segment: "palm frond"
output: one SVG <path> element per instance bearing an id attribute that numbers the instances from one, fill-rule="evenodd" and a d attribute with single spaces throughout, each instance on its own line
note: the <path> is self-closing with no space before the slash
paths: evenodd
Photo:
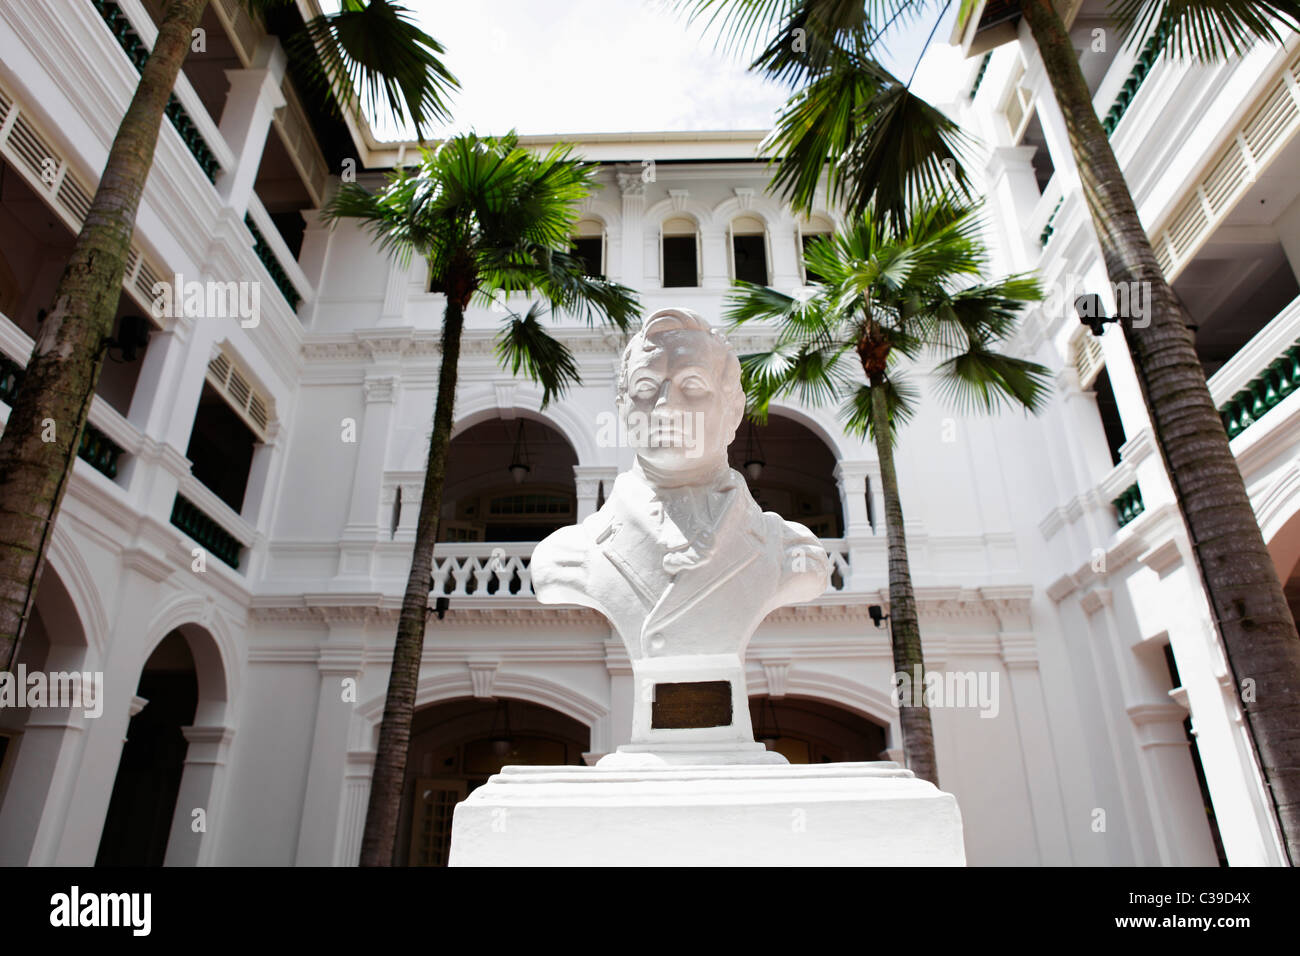
<path id="1" fill-rule="evenodd" d="M 1130 46 L 1142 45 L 1152 35 L 1162 37 L 1163 48 L 1177 56 L 1210 62 L 1221 61 L 1231 55 L 1242 55 L 1255 40 L 1281 44 L 1285 39 L 1285 33 L 1279 29 L 1279 21 L 1286 32 L 1300 30 L 1300 3 L 1295 0 L 1110 0 L 1109 11 Z"/>
<path id="2" fill-rule="evenodd" d="M 581 381 L 575 356 L 564 344 L 551 336 L 539 320 L 545 311 L 541 303 L 532 303 L 525 315 L 511 314 L 504 323 L 495 347 L 495 351 L 503 367 L 508 368 L 512 375 L 518 375 L 521 370 L 532 380 L 541 385 L 543 392 L 541 408 L 545 409 L 552 399 L 561 396 L 569 386 Z"/>
<path id="3" fill-rule="evenodd" d="M 399 123 L 409 117 L 421 139 L 430 123 L 450 119 L 447 99 L 460 85 L 440 58 L 446 49 L 417 26 L 407 8 L 390 0 L 342 0 L 339 11 L 314 17 L 291 40 L 300 63 L 312 63 L 312 74 L 346 107 L 358 109 L 358 95 L 373 116 L 385 108 Z"/>
<path id="4" fill-rule="evenodd" d="M 859 437 L 870 437 L 874 440 L 876 433 L 873 405 L 874 388 L 884 389 L 887 407 L 890 444 L 896 444 L 901 427 L 911 420 L 915 413 L 919 400 L 919 393 L 906 377 L 894 370 L 878 385 L 864 384 L 859 386 L 849 394 L 841 406 L 840 413 L 847 432 Z"/>
<path id="5" fill-rule="evenodd" d="M 936 368 L 939 392 L 961 411 L 975 410 L 994 413 L 1005 405 L 1011 407 L 1019 406 L 1037 414 L 1044 407 L 1052 378 L 1049 370 L 1034 362 L 990 351 L 982 346 L 973 346 L 966 351 L 941 362 Z"/>

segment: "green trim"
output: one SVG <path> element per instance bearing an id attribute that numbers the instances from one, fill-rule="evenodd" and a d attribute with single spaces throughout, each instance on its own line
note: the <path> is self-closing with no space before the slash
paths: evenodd
<path id="1" fill-rule="evenodd" d="M 77 455 L 109 478 L 115 480 L 118 472 L 118 461 L 124 450 L 109 438 L 104 432 L 87 422 L 84 428 Z"/>
<path id="2" fill-rule="evenodd" d="M 1281 402 L 1300 386 L 1300 341 L 1291 346 L 1278 358 L 1223 405 L 1218 409 L 1229 439 L 1235 438 L 1270 410 Z"/>
<path id="3" fill-rule="evenodd" d="M 84 427 L 77 455 L 109 478 L 115 480 L 118 472 L 118 462 L 125 450 L 92 424 L 87 422 Z M 12 408 L 25 373 L 24 367 L 6 355 L 0 355 L 0 399 Z"/>
<path id="4" fill-rule="evenodd" d="M 196 505 L 177 493 L 170 518 L 170 522 L 185 533 L 209 552 L 234 569 L 238 570 L 240 557 L 241 546 L 237 540 L 223 529 Z"/>
<path id="5" fill-rule="evenodd" d="M 1145 508 L 1138 485 L 1134 483 L 1112 502 L 1117 512 L 1118 525 L 1122 528 L 1144 512 Z"/>
<path id="6" fill-rule="evenodd" d="M 1137 92 L 1151 71 L 1160 55 L 1167 36 L 1167 29 L 1162 27 L 1150 36 L 1144 45 L 1135 63 L 1110 108 L 1102 120 L 1102 126 L 1108 136 L 1112 135 L 1134 98 Z"/>
<path id="7" fill-rule="evenodd" d="M 973 101 L 976 96 L 984 77 L 993 53 L 990 51 L 985 54 L 981 61 L 980 66 L 969 93 L 969 99 Z"/>
<path id="8" fill-rule="evenodd" d="M 165 112 L 172 124 L 210 182 L 215 183 L 215 176 L 220 167 L 213 152 L 190 116 L 173 92 L 165 108 Z M 150 52 L 132 26 L 129 20 L 118 4 L 107 0 L 90 0 L 138 71 L 142 72 Z"/>
<path id="9" fill-rule="evenodd" d="M 1063 204 L 1064 197 L 1062 196 L 1055 205 L 1040 235 L 1040 246 L 1045 247 L 1048 243 L 1054 232 L 1054 222 Z"/>
<path id="10" fill-rule="evenodd" d="M 0 399 L 12 408 L 14 404 L 17 392 L 25 371 L 24 367 L 5 355 L 0 355 Z"/>
<path id="11" fill-rule="evenodd" d="M 301 298 L 275 254 L 263 235 L 254 223 L 250 214 L 245 215 L 245 224 L 254 238 L 254 251 L 270 275 L 274 283 L 292 309 L 296 310 Z"/>

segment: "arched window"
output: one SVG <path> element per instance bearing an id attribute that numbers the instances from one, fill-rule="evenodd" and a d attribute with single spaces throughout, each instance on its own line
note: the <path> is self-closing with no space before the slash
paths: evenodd
<path id="1" fill-rule="evenodd" d="M 690 217 L 678 216 L 664 221 L 661 227 L 661 273 L 663 287 L 698 287 L 700 270 L 698 233 L 696 223 Z"/>
<path id="2" fill-rule="evenodd" d="M 807 219 L 801 219 L 797 225 L 800 254 L 800 267 L 804 282 L 808 284 L 823 282 L 823 277 L 807 266 L 806 259 L 807 252 L 811 242 L 818 238 L 830 236 L 834 231 L 833 224 L 826 218 L 822 216 L 814 216 Z"/>
<path id="3" fill-rule="evenodd" d="M 573 253 L 584 261 L 586 274 L 590 276 L 604 278 L 606 274 L 606 231 L 602 222 L 593 218 L 586 218 L 576 223 L 573 233 Z"/>
<path id="4" fill-rule="evenodd" d="M 768 265 L 767 234 L 764 222 L 756 216 L 745 215 L 736 218 L 730 223 L 731 243 L 732 273 L 734 279 L 761 285 L 769 284 Z"/>

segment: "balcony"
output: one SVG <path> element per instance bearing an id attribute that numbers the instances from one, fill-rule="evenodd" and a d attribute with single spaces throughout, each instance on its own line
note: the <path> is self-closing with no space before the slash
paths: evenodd
<path id="1" fill-rule="evenodd" d="M 534 596 L 529 565 L 536 542 L 444 542 L 436 544 L 430 594 L 431 598 L 467 598 L 505 600 L 513 598 L 530 598 Z M 823 539 L 822 543 L 831 558 L 831 572 L 827 593 L 842 593 L 848 590 L 850 563 L 848 548 L 841 539 Z"/>
<path id="2" fill-rule="evenodd" d="M 1300 387 L 1300 297 L 1297 297 L 1255 335 L 1207 381 L 1211 394 L 1230 438 L 1234 440 L 1245 433 L 1258 434 L 1257 423 Z"/>

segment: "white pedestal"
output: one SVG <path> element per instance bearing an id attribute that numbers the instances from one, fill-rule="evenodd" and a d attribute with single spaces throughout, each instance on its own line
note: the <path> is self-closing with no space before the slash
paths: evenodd
<path id="1" fill-rule="evenodd" d="M 453 866 L 781 866 L 965 865 L 960 813 L 954 798 L 891 762 L 790 765 L 667 766 L 630 768 L 507 766 L 455 808 L 449 863 Z"/>

